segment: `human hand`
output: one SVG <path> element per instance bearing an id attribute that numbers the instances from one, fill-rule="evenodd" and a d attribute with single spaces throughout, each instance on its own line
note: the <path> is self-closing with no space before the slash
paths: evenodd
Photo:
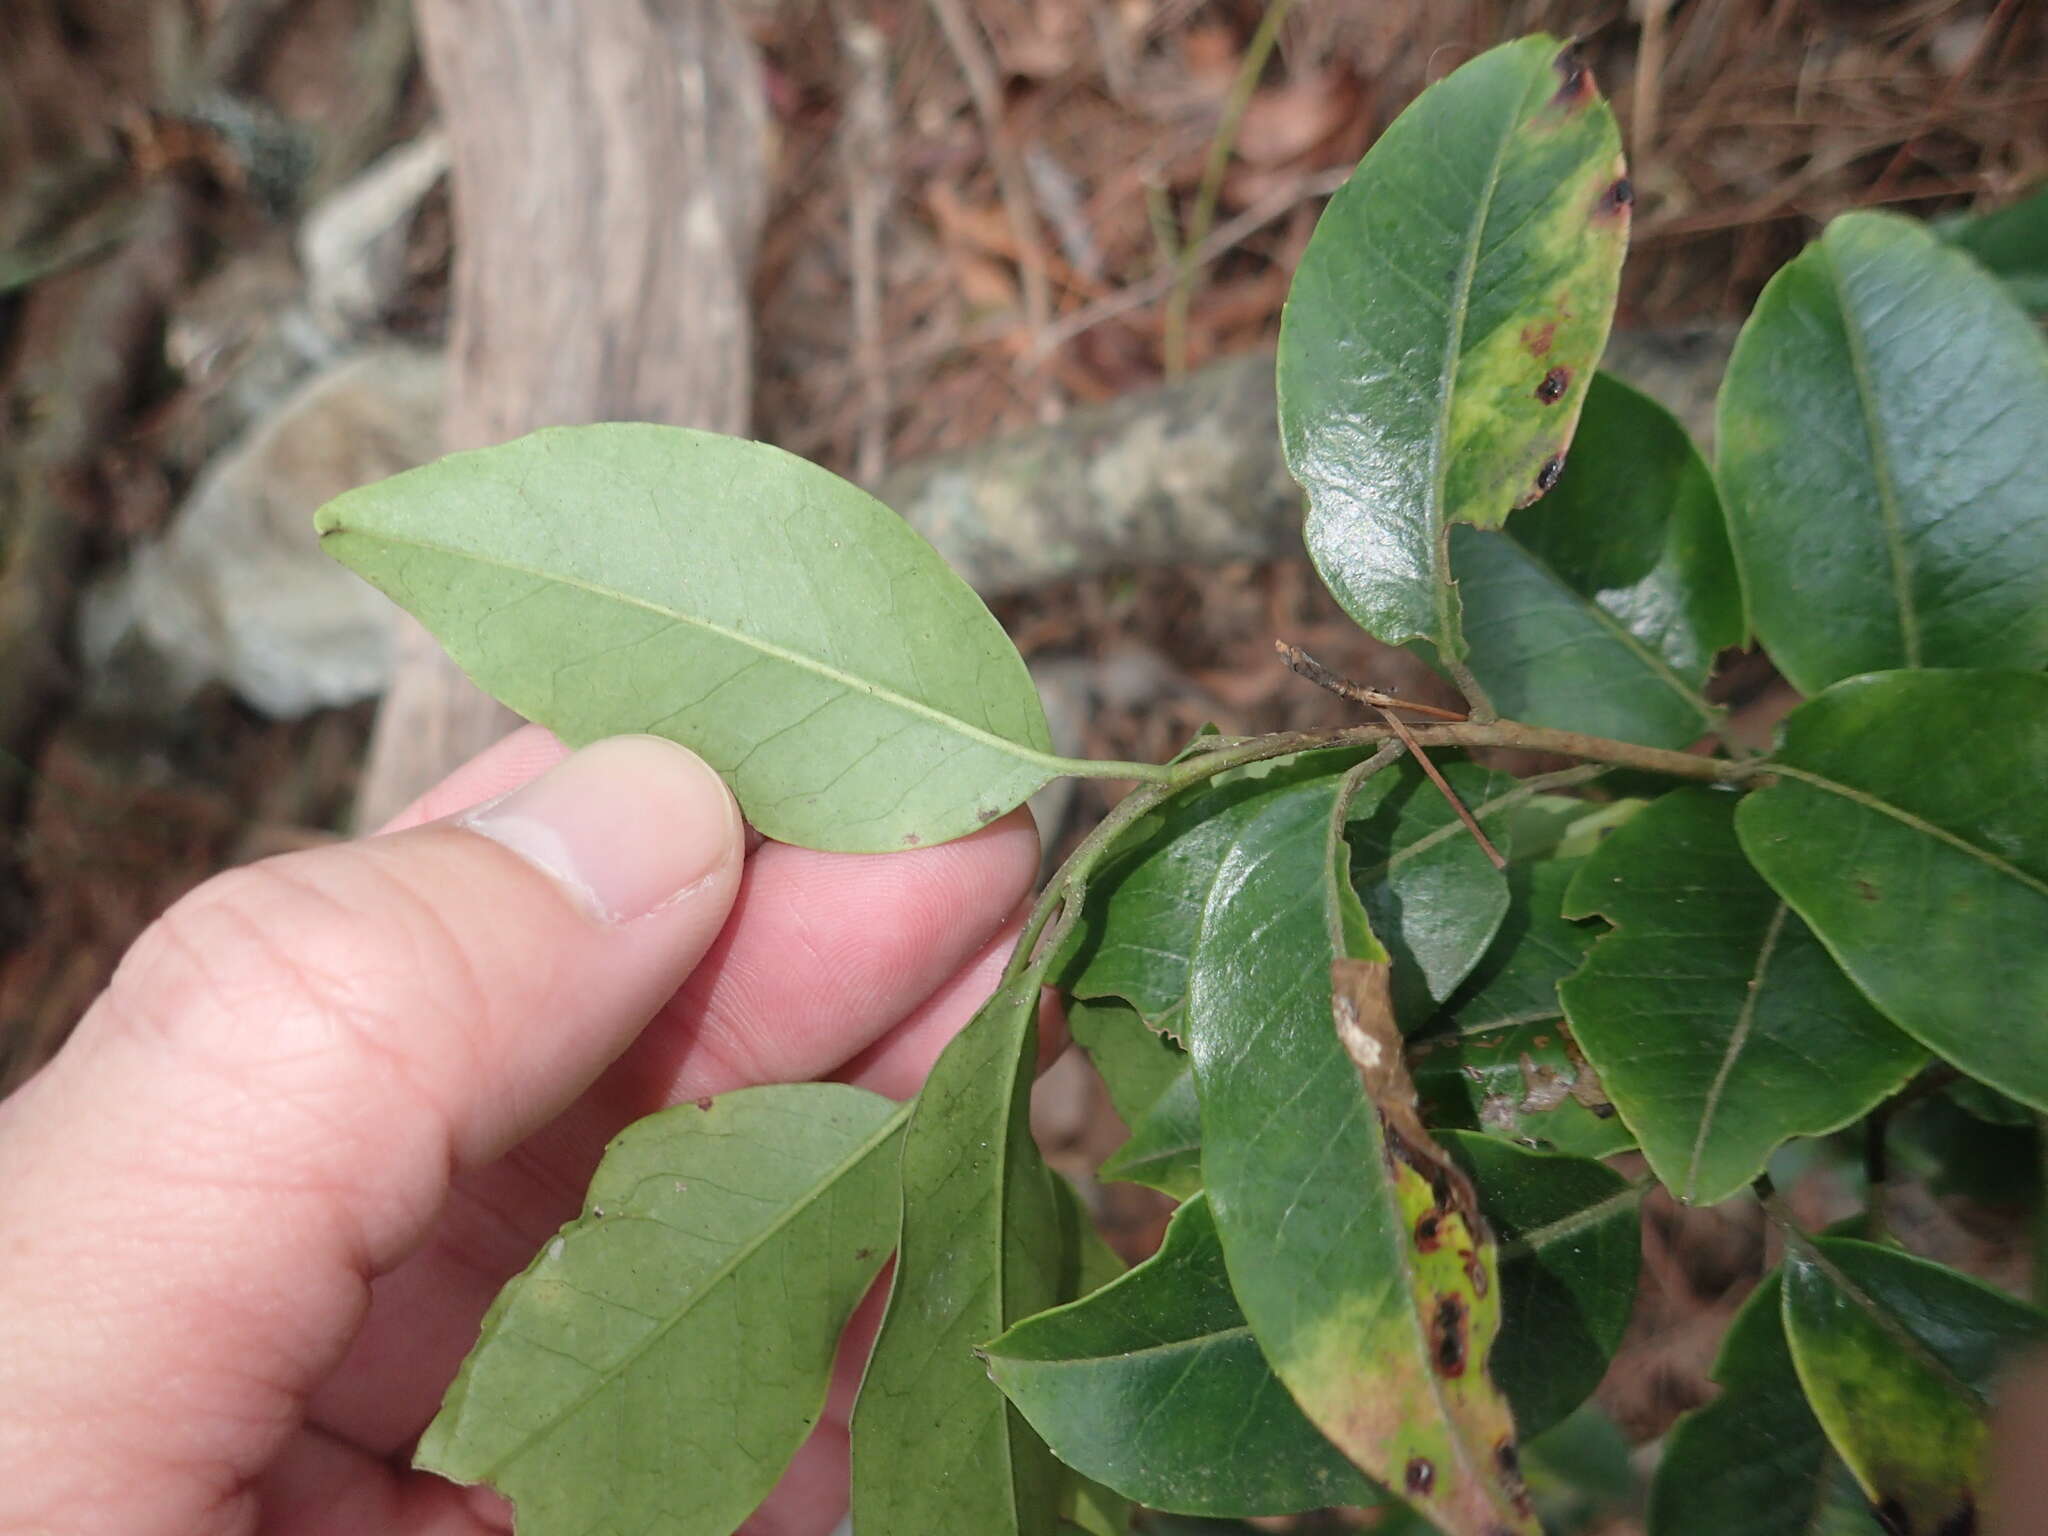
<path id="1" fill-rule="evenodd" d="M 670 1104 L 753 1084 L 831 1077 L 904 1098 L 996 982 L 1037 862 L 1037 836 L 1021 811 L 956 844 L 876 858 L 764 845 L 746 856 L 739 814 L 713 773 L 679 747 L 625 737 L 569 757 L 553 737 L 529 728 L 469 764 L 376 838 L 278 858 L 221 876 L 181 901 L 139 941 L 59 1057 L 0 1108 L 0 1530 L 79 1533 L 424 1533 L 465 1536 L 509 1527 L 503 1503 L 403 1467 L 498 1287 L 568 1218 L 607 1141 L 630 1120 Z M 772 1536 L 827 1532 L 844 1509 L 853 1366 L 836 1380 L 825 1419 L 748 1531 Z"/>

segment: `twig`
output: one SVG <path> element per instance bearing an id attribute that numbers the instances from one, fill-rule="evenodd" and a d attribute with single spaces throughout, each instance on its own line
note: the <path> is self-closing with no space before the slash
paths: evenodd
<path id="1" fill-rule="evenodd" d="M 849 185 L 849 227 L 853 368 L 860 392 L 855 469 L 860 482 L 871 485 L 885 472 L 891 402 L 882 335 L 880 256 L 881 224 L 889 196 L 887 146 L 889 123 L 886 46 L 878 30 L 866 20 L 849 17 L 842 26 L 842 39 L 851 77 L 842 151 Z"/>
<path id="2" fill-rule="evenodd" d="M 1200 266 L 1208 263 L 1307 200 L 1331 194 L 1350 177 L 1351 167 L 1338 167 L 1311 175 L 1268 197 L 1213 231 L 1205 240 L 1183 252 L 1180 260 Z M 1097 325 L 1151 303 L 1171 291 L 1179 271 L 1171 266 L 1142 281 L 1111 294 L 1062 319 L 1039 338 L 1041 353 L 1056 350 Z"/>
<path id="3" fill-rule="evenodd" d="M 1640 165 L 1646 165 L 1656 137 L 1665 49 L 1665 23 L 1670 0 L 1635 0 L 1640 26 L 1633 97 L 1631 157 Z"/>
<path id="4" fill-rule="evenodd" d="M 1449 721 L 1463 720 L 1457 713 L 1399 699 L 1344 679 L 1287 642 L 1276 640 L 1275 645 L 1289 668 L 1332 692 L 1374 708 L 1450 805 L 1483 852 L 1498 870 L 1506 868 L 1506 861 L 1474 817 L 1394 710 L 1401 707 Z"/>
<path id="5" fill-rule="evenodd" d="M 1181 377 L 1187 367 L 1187 318 L 1202 267 L 1192 256 L 1208 235 L 1243 118 L 1294 0 L 1270 0 L 1248 45 L 1226 97 L 1207 156 L 1176 267 L 1164 317 L 1162 348 L 1165 374 L 1170 379 Z"/>
<path id="6" fill-rule="evenodd" d="M 1033 357 L 1040 357 L 1050 350 L 1042 341 L 1051 320 L 1050 292 L 1028 179 L 1005 130 L 997 73 L 976 25 L 959 0 L 929 0 L 967 84 L 988 141 L 990 158 L 996 173 L 998 191 L 1018 244 L 1018 262 Z"/>

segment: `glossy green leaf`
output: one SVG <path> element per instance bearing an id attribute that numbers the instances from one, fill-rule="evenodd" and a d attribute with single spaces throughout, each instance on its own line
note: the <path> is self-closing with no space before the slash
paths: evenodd
<path id="1" fill-rule="evenodd" d="M 1738 1530 L 1748 1536 L 1883 1536 L 1883 1530 L 1809 1407 L 1796 1374 L 1781 1315 L 1781 1274 L 1775 1271 L 1748 1297 L 1724 1338 L 1712 1375 L 1723 1391 L 1716 1400 L 1684 1416 L 1668 1435 L 1651 1488 L 1648 1536 L 1725 1536 Z"/>
<path id="2" fill-rule="evenodd" d="M 461 1482 L 487 1482 L 515 1502 L 522 1534 L 573 1536 L 596 1529 L 648 1529 L 727 1536 L 771 1489 L 821 1413 L 840 1331 L 897 1240 L 896 1165 L 904 1114 L 885 1099 L 844 1085 L 803 1084 L 749 1089 L 651 1115 L 628 1128 L 605 1153 L 578 1220 L 567 1225 L 499 1295 L 485 1318 L 481 1336 L 416 1450 L 416 1464 Z M 679 1507 L 673 1495 L 676 1446 L 692 1448 L 691 1498 Z"/>
<path id="3" fill-rule="evenodd" d="M 1279 416 L 1288 465 L 1310 500 L 1305 542 L 1325 583 L 1355 621 L 1389 644 L 1422 639 L 1453 660 L 1465 654 L 1445 535 L 1453 521 L 1494 528 L 1554 482 L 1612 318 L 1630 204 L 1614 119 L 1577 54 L 1540 35 L 1492 49 L 1429 88 L 1389 126 L 1324 212 L 1293 279 L 1278 349 Z"/>
<path id="4" fill-rule="evenodd" d="M 1410 1498 L 1452 1536 L 1534 1531 L 1501 1448 L 1513 1440 L 1511 1417 L 1483 1367 L 1499 1324 L 1499 1291 L 1490 1250 L 1450 1177 L 1430 1176 L 1418 1129 L 1394 1142 L 1335 1028 L 1331 976 L 1339 917 L 1331 892 L 1342 883 L 1343 844 L 1331 834 L 1339 787 L 1325 780 L 1298 785 L 1265 800 L 1258 815 L 1238 828 L 1206 890 L 1200 930 L 1189 960 L 1189 1042 L 1201 1101 L 1205 1182 L 1237 1299 L 1271 1365 L 1308 1418 L 1368 1475 Z"/>
<path id="5" fill-rule="evenodd" d="M 1876 212 L 1835 219 L 1818 242 L 1773 277 L 1739 339 L 1720 395 L 1718 430 L 1720 472 L 1732 537 L 1755 630 L 1784 675 L 1809 695 L 1847 676 L 1884 668 L 2048 665 L 2048 520 L 2040 516 L 2039 467 L 2048 457 L 2048 347 L 2007 293 L 1975 263 L 1912 221 Z"/>
<path id="6" fill-rule="evenodd" d="M 1682 747 L 1713 727 L 1719 715 L 1700 694 L 1717 650 L 1741 642 L 1745 630 L 1739 586 L 1712 475 L 1684 430 L 1664 408 L 1603 372 L 1592 381 L 1570 463 L 1549 495 L 1514 517 L 1504 532 L 1453 528 L 1449 549 L 1464 608 L 1469 667 L 1503 715 L 1523 722 L 1665 747 Z"/>
<path id="7" fill-rule="evenodd" d="M 1868 1004 L 1802 922 L 1752 869 L 1734 835 L 1737 796 L 1709 788 L 1684 788 L 1664 795 L 1607 839 L 1582 865 L 1567 894 L 1568 917 L 1606 916 L 1616 929 L 1595 943 L 1584 966 L 1558 988 L 1574 1035 L 1662 1182 L 1686 1203 L 1713 1204 L 1743 1189 L 1786 1138 L 1832 1131 L 1858 1118 L 1899 1087 L 1924 1059 L 1921 1051 Z"/>
<path id="8" fill-rule="evenodd" d="M 1183 1200 L 1200 1188 L 1200 1143 L 1198 1110 L 1187 1055 L 1172 1040 L 1147 1026 L 1134 1009 L 1119 999 L 1074 999 L 1066 1003 L 1069 1034 L 1089 1055 L 1105 1083 L 1117 1113 L 1132 1133 L 1122 1148 L 1111 1154 L 1098 1172 L 1101 1178 L 1144 1184 Z"/>
<path id="9" fill-rule="evenodd" d="M 1410 1051 L 1411 1069 L 1428 1121 L 1582 1156 L 1603 1157 L 1635 1144 L 1566 1027 L 1556 984 L 1578 969 L 1598 932 L 1595 926 L 1562 918 L 1563 895 L 1581 860 L 1556 859 L 1509 866 L 1509 910 L 1487 954 Z"/>
<path id="10" fill-rule="evenodd" d="M 895 513 L 829 472 L 763 444 L 661 425 L 608 424 L 548 429 L 500 446 L 459 454 L 343 495 L 318 513 L 323 546 L 413 612 L 487 692 L 576 745 L 617 733 L 650 732 L 690 745 L 726 777 L 751 823 L 769 837 L 824 849 L 877 852 L 959 837 L 1012 808 L 1058 772 L 1041 707 L 1021 658 L 976 594 Z"/>
<path id="11" fill-rule="evenodd" d="M 1207 1516 L 1268 1515 L 1379 1501 L 1379 1492 L 1307 1421 L 1266 1363 L 1230 1289 L 1220 1241 L 1205 1197 L 1195 1196 L 1174 1215 L 1159 1253 L 1110 1286 L 1073 1304 L 1027 1319 L 988 1347 L 992 1376 L 1062 1460 L 1094 1479 L 1154 1509 Z"/>
<path id="12" fill-rule="evenodd" d="M 1746 797 L 1736 819 L 1743 848 L 1755 866 L 1813 929 L 1847 974 L 1898 1026 L 1967 1072 L 2036 1108 L 2048 1108 L 2048 878 L 2048 798 L 2041 793 L 2044 763 L 2048 763 L 2048 678 L 2034 673 L 1938 672 L 1882 674 L 1844 682 L 1798 709 L 1784 723 L 1775 782 Z"/>
<path id="13" fill-rule="evenodd" d="M 1156 1028 L 1179 1033 L 1187 994 L 1188 958 L 1199 931 L 1204 893 L 1242 828 L 1273 796 L 1315 779 L 1330 783 L 1363 754 L 1353 750 L 1311 753 L 1270 766 L 1260 775 L 1231 775 L 1181 796 L 1133 828 L 1110 863 L 1091 880 L 1088 916 L 1064 981 L 1077 997 L 1124 997 Z M 1420 769 L 1405 760 L 1372 777 L 1354 801 L 1347 832 L 1353 848 L 1352 879 L 1377 934 L 1397 960 L 1397 1010 L 1417 1022 L 1470 971 L 1484 952 L 1507 906 L 1506 884 Z M 1532 796 L 1509 777 L 1450 760 L 1441 767 L 1475 815 L 1507 849 L 1515 845 L 1504 829 Z"/>
<path id="14" fill-rule="evenodd" d="M 2024 1349 L 2048 1335 L 2048 1317 L 1980 1282 L 1918 1257 L 1851 1239 L 1836 1238 L 1793 1247 L 1786 1257 L 1782 1316 L 1795 1367 L 1815 1415 L 1890 1529 L 1917 1532 L 1973 1530 L 1981 1506 L 1988 1415 L 1995 1378 Z"/>
<path id="15" fill-rule="evenodd" d="M 1028 975 L 1004 985 L 942 1053 L 915 1105 L 902 1158 L 903 1221 L 890 1299 L 860 1390 L 852 1422 L 852 1515 L 858 1529 L 874 1531 L 973 1531 L 994 1536 L 1051 1536 L 1063 1487 L 1063 1471 L 990 1381 L 977 1350 L 1011 1324 L 1071 1297 L 1079 1248 L 1072 1202 L 1065 1201 L 1030 1136 L 1027 1107 L 1036 1055 L 1037 979 Z"/>
<path id="16" fill-rule="evenodd" d="M 1363 784 L 1352 804 L 1346 831 L 1352 850 L 1350 878 L 1376 936 L 1394 960 L 1393 984 L 1396 1015 L 1404 1028 L 1415 1028 L 1463 981 L 1484 955 L 1509 907 L 1507 883 L 1463 825 L 1452 806 L 1415 765 L 1405 760 Z M 1528 796 L 1510 776 L 1448 761 L 1439 768 L 1475 818 L 1499 835 L 1508 813 Z M 1513 843 L 1503 838 L 1503 853 L 1513 854 Z"/>
<path id="17" fill-rule="evenodd" d="M 1636 1293 L 1640 1253 L 1636 1192 L 1622 1176 L 1595 1160 L 1527 1150 L 1481 1134 L 1442 1131 L 1437 1139 L 1477 1184 L 1483 1210 L 1498 1244 L 1504 1328 L 1488 1362 L 1494 1379 L 1509 1399 L 1519 1432 L 1531 1439 L 1564 1420 L 1598 1385 L 1629 1321 Z"/>
<path id="18" fill-rule="evenodd" d="M 1935 226 L 1935 233 L 1970 254 L 2004 283 L 2018 304 L 2036 315 L 2048 314 L 2048 186 L 2044 186 L 2016 202 L 1988 213 L 1967 216 Z"/>

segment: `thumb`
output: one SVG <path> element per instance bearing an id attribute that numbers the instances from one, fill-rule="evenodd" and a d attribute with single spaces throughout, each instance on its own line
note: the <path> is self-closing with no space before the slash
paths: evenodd
<path id="1" fill-rule="evenodd" d="M 452 820 L 268 862 L 224 875 L 180 902 L 137 944 L 63 1053 L 0 1111 L 0 1461 L 12 1470 L 0 1494 L 0 1529 L 30 1528 L 92 1508 L 106 1531 L 188 1530 L 165 1495 L 186 1489 L 209 1524 L 294 1430 L 306 1395 L 340 1357 L 367 1304 L 369 1278 L 394 1266 L 430 1228 L 455 1173 L 491 1160 L 560 1111 L 629 1043 L 704 955 L 731 907 L 743 863 L 742 820 L 718 776 L 687 750 L 650 737 L 622 737 L 587 748 L 526 785 Z"/>

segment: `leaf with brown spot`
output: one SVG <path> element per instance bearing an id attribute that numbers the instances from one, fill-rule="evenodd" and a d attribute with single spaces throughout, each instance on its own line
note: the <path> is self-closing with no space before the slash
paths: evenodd
<path id="1" fill-rule="evenodd" d="M 1336 952 L 1336 933 L 1354 950 L 1369 946 L 1347 878 L 1340 786 L 1324 780 L 1282 790 L 1235 828 L 1210 881 L 1188 967 L 1187 1023 L 1203 1122 L 1203 1169 L 1233 1288 L 1261 1349 L 1306 1416 L 1369 1476 L 1399 1491 L 1450 1536 L 1536 1532 L 1516 1479 L 1504 1475 L 1496 1448 L 1515 1439 L 1512 1418 L 1486 1367 L 1502 1312 L 1494 1253 L 1469 1180 L 1426 1134 L 1401 1055 L 1384 951 L 1364 958 Z"/>

